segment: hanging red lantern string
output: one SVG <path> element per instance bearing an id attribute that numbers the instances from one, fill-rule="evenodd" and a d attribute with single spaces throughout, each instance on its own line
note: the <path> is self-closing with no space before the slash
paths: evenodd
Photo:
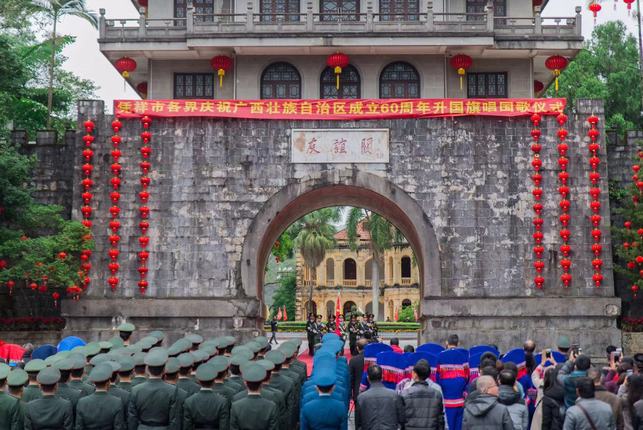
<path id="1" fill-rule="evenodd" d="M 91 219 L 93 211 L 91 205 L 93 197 L 92 190 L 94 183 L 91 177 L 94 168 L 92 163 L 93 161 L 94 152 L 91 147 L 95 139 L 93 134 L 95 127 L 94 121 L 86 120 L 83 124 L 86 133 L 82 139 L 84 146 L 82 153 L 84 163 L 81 168 L 83 178 L 81 184 L 83 191 L 81 194 L 83 204 L 80 209 L 83 219 L 82 224 L 90 230 L 89 236 L 91 237 L 91 230 L 93 223 Z M 81 269 L 78 274 L 81 281 L 82 291 L 88 288 L 90 282 L 89 273 L 92 265 L 88 261 L 91 254 L 91 249 L 83 249 L 81 252 Z M 59 253 L 58 257 L 62 259 L 66 258 L 66 253 Z M 76 295 L 80 297 L 80 293 Z M 61 256 L 65 254 L 64 258 Z"/>
<path id="2" fill-rule="evenodd" d="M 594 23 L 595 25 L 598 12 L 602 9 L 601 5 L 595 0 L 591 0 L 593 1 L 589 4 L 588 9 L 593 13 Z"/>
<path id="3" fill-rule="evenodd" d="M 634 186 L 632 192 L 632 204 L 637 208 L 643 189 L 643 183 L 639 178 L 639 174 L 643 160 L 643 151 L 638 151 L 638 163 L 632 165 L 633 174 L 631 178 Z M 633 298 L 637 298 L 640 288 L 641 281 L 643 278 L 643 270 L 640 269 L 639 265 L 643 265 L 643 256 L 637 255 L 634 260 L 627 263 L 627 268 L 633 272 L 634 277 L 638 276 L 638 281 L 632 283 L 630 288 Z M 638 253 L 639 241 L 643 240 L 643 228 L 638 228 L 635 233 L 632 231 L 633 223 L 631 220 L 625 220 L 624 227 L 633 242 L 624 242 L 623 246 L 626 250 L 631 249 Z"/>
<path id="4" fill-rule="evenodd" d="M 591 248 L 594 258 L 592 261 L 592 266 L 594 271 L 593 280 L 596 287 L 600 287 L 603 282 L 601 252 L 602 254 L 602 246 L 600 243 L 602 235 L 600 224 L 602 218 L 600 214 L 601 207 L 600 198 L 601 191 L 599 187 L 600 185 L 600 174 L 598 170 L 600 163 L 599 153 L 600 145 L 598 141 L 600 134 L 598 127 L 599 118 L 592 114 L 587 120 L 590 126 L 587 134 L 590 139 L 590 143 L 588 147 L 590 154 L 590 165 L 591 171 L 589 176 L 590 182 L 590 208 L 593 214 L 591 217 L 592 225 L 591 235 L 594 243 Z"/>
<path id="5" fill-rule="evenodd" d="M 570 272 L 572 264 L 570 253 L 572 248 L 569 243 L 571 235 L 569 228 L 571 218 L 569 211 L 571 206 L 570 191 L 568 184 L 569 173 L 568 175 L 569 158 L 567 158 L 567 154 L 569 147 L 566 142 L 568 135 L 568 131 L 564 128 L 568 118 L 567 114 L 561 113 L 556 118 L 559 125 L 557 135 L 559 142 L 557 148 L 559 156 L 558 162 L 560 169 L 558 176 L 559 182 L 559 186 L 558 190 L 561 198 L 559 205 L 561 212 L 559 219 L 561 226 L 559 234 L 563 242 L 560 248 L 561 253 L 563 257 L 560 262 L 563 273 L 560 278 L 565 288 L 571 284 L 572 278 Z"/>
<path id="6" fill-rule="evenodd" d="M 568 60 L 564 57 L 558 55 L 554 55 L 547 58 L 545 62 L 547 69 L 551 70 L 555 78 L 555 90 L 557 95 L 559 88 L 559 77 L 561 73 L 566 67 L 568 64 Z"/>
<path id="7" fill-rule="evenodd" d="M 232 69 L 233 63 L 233 59 L 227 56 L 219 55 L 221 56 L 216 56 L 211 59 L 211 65 L 213 69 L 217 71 L 217 73 L 219 80 L 220 87 L 222 87 L 223 79 L 226 73 Z"/>
<path id="8" fill-rule="evenodd" d="M 336 76 L 336 89 L 339 90 L 340 86 L 340 77 L 342 70 L 348 66 L 350 61 L 349 56 L 340 52 L 338 52 L 327 57 L 327 66 L 333 69 Z"/>
<path id="9" fill-rule="evenodd" d="M 149 187 L 151 181 L 148 175 L 151 168 L 150 158 L 152 153 L 152 149 L 150 145 L 153 136 L 149 130 L 152 121 L 150 117 L 146 116 L 140 119 L 144 130 L 140 133 L 142 144 L 140 151 L 142 161 L 140 162 L 141 174 L 140 182 L 141 186 L 141 190 L 138 194 L 141 204 L 139 208 L 139 214 L 141 218 L 139 225 L 141 235 L 138 240 L 142 250 L 138 254 L 140 265 L 138 269 L 140 279 L 138 283 L 139 290 L 141 294 L 145 294 L 149 284 L 147 280 L 148 267 L 147 265 L 149 253 L 146 249 L 148 247 L 150 239 L 147 233 L 150 225 L 148 221 L 150 210 L 147 204 L 150 198 Z"/>
<path id="10" fill-rule="evenodd" d="M 463 82 L 466 72 L 472 65 L 472 59 L 469 55 L 459 54 L 450 59 L 450 64 L 457 72 L 459 76 L 460 80 L 460 89 L 462 92 L 464 87 Z"/>
<path id="11" fill-rule="evenodd" d="M 121 211 L 119 205 L 121 195 L 119 191 L 121 182 L 120 176 L 122 169 L 120 162 L 121 153 L 120 146 L 122 142 L 122 137 L 118 134 L 122 128 L 122 123 L 119 119 L 115 119 L 111 124 L 113 132 L 111 140 L 113 148 L 111 152 L 112 160 L 112 178 L 109 180 L 112 187 L 112 192 L 110 192 L 110 197 L 112 204 L 109 210 L 111 217 L 108 226 L 111 232 L 109 239 L 111 247 L 108 251 L 108 256 L 111 258 L 108 267 L 110 274 L 107 281 L 112 293 L 116 290 L 119 284 L 118 272 L 120 267 L 118 261 L 118 257 L 120 253 L 118 246 L 120 239 L 119 232 L 121 227 L 121 223 L 118 219 Z"/>
<path id="12" fill-rule="evenodd" d="M 530 119 L 533 125 L 531 132 L 531 136 L 533 140 L 531 147 L 533 154 L 533 158 L 531 164 L 534 170 L 534 172 L 531 177 L 534 186 L 532 193 L 536 201 L 533 207 L 535 216 L 532 222 L 535 230 L 532 236 L 534 240 L 534 249 L 535 259 L 533 264 L 536 274 L 533 281 L 537 289 L 543 289 L 545 280 L 542 274 L 545 267 L 545 263 L 542 259 L 544 250 L 542 243 L 544 236 L 542 230 L 544 221 L 541 216 L 543 207 L 540 202 L 543 195 L 543 189 L 541 188 L 542 176 L 540 172 L 542 165 L 540 154 L 542 147 L 540 143 L 541 134 L 540 125 L 542 119 L 539 114 L 533 114 Z"/>
<path id="13" fill-rule="evenodd" d="M 635 0 L 624 0 L 624 3 L 626 3 L 628 12 L 628 16 L 631 13 L 632 5 L 633 4 Z"/>

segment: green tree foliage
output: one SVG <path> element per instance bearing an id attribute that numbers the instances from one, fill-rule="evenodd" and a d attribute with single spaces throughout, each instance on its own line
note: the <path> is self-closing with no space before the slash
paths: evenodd
<path id="1" fill-rule="evenodd" d="M 619 241 L 614 247 L 617 258 L 614 266 L 616 271 L 628 280 L 631 293 L 635 295 L 643 295 L 643 259 L 641 249 L 643 245 L 643 194 L 633 180 L 631 185 L 626 187 L 619 203 L 620 207 L 616 210 L 625 220 L 624 226 L 613 226 L 613 233 Z M 633 160 L 633 166 L 638 166 L 639 171 L 632 171 L 638 182 L 643 180 L 643 174 L 641 170 L 643 157 Z M 639 155 L 643 155 L 643 143 L 638 141 Z"/>
<path id="2" fill-rule="evenodd" d="M 279 308 L 286 306 L 288 320 L 291 321 L 295 319 L 296 311 L 296 304 L 295 300 L 296 294 L 296 274 L 294 273 L 289 273 L 282 277 L 279 282 L 280 284 L 273 297 L 273 313 L 271 317 L 275 316 L 277 313 Z"/>
<path id="3" fill-rule="evenodd" d="M 402 307 L 398 312 L 398 321 L 401 322 L 415 322 L 415 315 L 414 310 L 415 312 L 416 305 L 412 305 L 410 306 Z"/>
<path id="4" fill-rule="evenodd" d="M 605 99 L 605 104 L 607 127 L 617 129 L 622 135 L 627 129 L 641 128 L 641 80 L 639 72 L 639 55 L 637 41 L 627 30 L 624 23 L 620 21 L 612 21 L 596 27 L 584 48 L 561 74 L 558 96 L 567 98 L 569 109 L 574 110 L 576 99 L 587 98 Z M 547 96 L 552 97 L 556 95 L 553 85 L 547 90 Z"/>
<path id="5" fill-rule="evenodd" d="M 16 287 L 23 287 L 33 283 L 48 286 L 48 290 L 65 288 L 72 285 L 80 285 L 82 281 L 80 272 L 81 264 L 79 256 L 81 250 L 91 248 L 93 244 L 89 231 L 80 222 L 64 220 L 61 215 L 62 208 L 58 206 L 37 204 L 33 201 L 27 184 L 36 161 L 33 157 L 28 157 L 21 154 L 10 144 L 0 142 L 0 259 L 4 268 L 0 270 L 0 284 L 3 288 L 10 280 L 16 283 Z"/>

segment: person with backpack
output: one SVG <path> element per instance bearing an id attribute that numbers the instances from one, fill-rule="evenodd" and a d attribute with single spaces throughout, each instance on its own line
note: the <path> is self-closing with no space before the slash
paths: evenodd
<path id="1" fill-rule="evenodd" d="M 558 382 L 557 375 L 557 371 L 555 367 L 546 368 L 543 386 L 543 397 L 539 405 L 542 410 L 542 419 L 541 430 L 562 430 L 565 416 L 564 395 L 565 394 L 563 386 Z M 532 429 L 537 430 L 538 427 L 534 428 L 532 424 Z"/>
<path id="2" fill-rule="evenodd" d="M 611 408 L 608 404 L 595 398 L 595 388 L 594 381 L 588 377 L 580 377 L 575 380 L 576 390 L 578 398 L 574 405 L 567 410 L 563 427 L 563 430 L 616 430 L 616 421 Z"/>

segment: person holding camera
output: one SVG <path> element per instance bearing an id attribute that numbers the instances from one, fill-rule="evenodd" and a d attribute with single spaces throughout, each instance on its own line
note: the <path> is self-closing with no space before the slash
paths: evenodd
<path id="1" fill-rule="evenodd" d="M 587 377 L 587 373 L 591 365 L 591 361 L 589 357 L 580 353 L 581 351 L 579 347 L 573 347 L 568 361 L 560 368 L 557 376 L 559 383 L 563 386 L 565 391 L 564 402 L 566 407 L 569 408 L 573 406 L 577 398 L 576 387 L 576 381 L 581 378 Z"/>

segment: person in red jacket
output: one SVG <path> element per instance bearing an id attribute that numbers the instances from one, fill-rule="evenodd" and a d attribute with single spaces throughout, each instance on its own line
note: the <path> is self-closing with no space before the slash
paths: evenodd
<path id="1" fill-rule="evenodd" d="M 400 348 L 399 343 L 399 339 L 395 337 L 392 337 L 390 341 L 390 345 L 393 351 L 397 353 L 403 353 L 403 350 Z"/>

